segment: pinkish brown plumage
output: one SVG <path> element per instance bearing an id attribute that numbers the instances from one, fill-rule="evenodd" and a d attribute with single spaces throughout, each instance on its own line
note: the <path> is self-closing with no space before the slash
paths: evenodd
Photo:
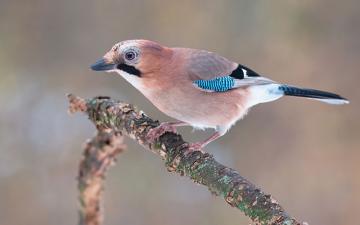
<path id="1" fill-rule="evenodd" d="M 277 83 L 260 75 L 248 68 L 209 51 L 185 48 L 170 48 L 151 41 L 143 40 L 130 40 L 118 43 L 100 60 L 92 66 L 92 70 L 101 70 L 118 73 L 142 93 L 160 110 L 169 116 L 179 120 L 175 122 L 164 123 L 150 132 L 150 137 L 154 139 L 166 131 L 173 131 L 175 126 L 191 125 L 196 128 L 213 128 L 217 131 L 208 139 L 203 142 L 192 144 L 190 148 L 199 149 L 224 134 L 233 124 L 244 116 L 249 108 L 257 104 L 275 100 L 285 95 L 300 96 L 314 99 L 333 104 L 340 104 L 347 103 L 347 100 L 335 94 L 311 89 L 303 89 Z"/>

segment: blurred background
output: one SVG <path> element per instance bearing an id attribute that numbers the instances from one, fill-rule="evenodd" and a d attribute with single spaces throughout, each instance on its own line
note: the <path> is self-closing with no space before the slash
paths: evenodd
<path id="1" fill-rule="evenodd" d="M 81 144 L 95 133 L 95 129 L 84 115 L 68 116 L 66 93 L 73 93 L 82 97 L 104 95 L 135 104 L 149 115 L 162 121 L 170 120 L 120 77 L 114 74 L 90 72 L 89 66 L 120 40 L 144 38 L 157 41 L 168 46 L 180 46 L 211 50 L 246 65 L 277 81 L 336 92 L 350 99 L 351 105 L 336 106 L 295 98 L 285 98 L 272 103 L 257 106 L 225 136 L 205 148 L 221 162 L 235 169 L 278 200 L 290 214 L 311 224 L 356 224 L 360 208 L 360 101 L 359 83 L 360 37 L 360 2 L 356 0 L 339 1 L 333 0 L 282 0 L 276 1 L 254 0 L 211 1 L 109 0 L 104 1 L 86 0 L 51 1 L 47 0 L 0 0 L 0 11 L 0 225 L 25 224 L 29 225 L 76 224 L 78 219 L 77 184 L 76 180 L 78 165 L 82 152 Z M 205 187 L 193 184 L 189 179 L 167 172 L 160 158 L 145 150 L 127 138 L 128 151 L 121 155 L 116 166 L 112 168 L 106 181 L 105 204 L 105 224 L 121 224 L 144 225 L 161 224 L 182 225 L 186 224 L 213 225 L 248 224 L 249 220 L 243 214 L 224 203 L 222 199 L 211 196 Z M 183 128 L 179 130 L 188 141 L 204 139 L 210 133 Z"/>

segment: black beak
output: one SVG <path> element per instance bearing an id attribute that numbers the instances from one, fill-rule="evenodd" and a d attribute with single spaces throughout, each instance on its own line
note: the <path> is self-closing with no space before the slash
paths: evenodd
<path id="1" fill-rule="evenodd" d="M 116 64 L 105 62 L 107 61 L 103 58 L 102 58 L 92 65 L 91 64 L 91 69 L 95 71 L 106 71 L 114 69 L 115 65 Z"/>

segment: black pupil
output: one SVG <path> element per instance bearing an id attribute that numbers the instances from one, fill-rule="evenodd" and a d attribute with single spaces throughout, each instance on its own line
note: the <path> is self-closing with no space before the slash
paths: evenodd
<path id="1" fill-rule="evenodd" d="M 127 60 L 133 60 L 135 57 L 135 53 L 131 51 L 127 52 L 125 56 Z"/>

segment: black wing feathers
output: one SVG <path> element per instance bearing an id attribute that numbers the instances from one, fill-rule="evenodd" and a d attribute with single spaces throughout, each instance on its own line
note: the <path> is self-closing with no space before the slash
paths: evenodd
<path id="1" fill-rule="evenodd" d="M 234 78 L 237 79 L 243 79 L 247 76 L 248 77 L 260 77 L 260 75 L 254 71 L 244 66 L 239 64 L 238 66 L 229 76 Z"/>

